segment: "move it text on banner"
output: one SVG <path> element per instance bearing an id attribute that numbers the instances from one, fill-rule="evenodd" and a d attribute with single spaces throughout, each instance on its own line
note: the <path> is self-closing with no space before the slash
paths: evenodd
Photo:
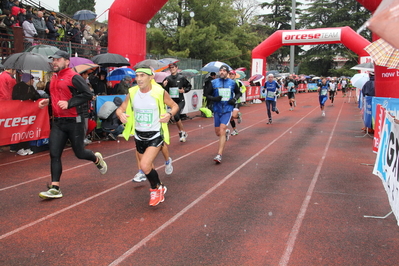
<path id="1" fill-rule="evenodd" d="M 25 101 L 13 100 L 8 101 L 2 101 L 2 107 L 0 111 L 0 145 L 6 145 L 46 138 L 48 138 L 50 131 L 48 108 L 40 109 L 37 101 L 35 102 L 29 100 Z"/>

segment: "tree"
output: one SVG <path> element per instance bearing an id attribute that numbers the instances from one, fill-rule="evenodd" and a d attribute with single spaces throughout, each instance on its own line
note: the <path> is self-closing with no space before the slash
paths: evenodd
<path id="1" fill-rule="evenodd" d="M 242 26 L 243 25 L 253 20 L 258 10 L 259 5 L 257 0 L 234 0 L 233 5 L 234 3 L 234 9 L 237 10 L 238 14 L 237 16 L 238 20 L 238 25 Z"/>
<path id="2" fill-rule="evenodd" d="M 355 30 L 361 27 L 367 20 L 370 16 L 370 12 L 360 5 L 357 1 L 347 0 L 311 0 L 312 3 L 310 3 L 301 16 L 299 26 L 306 29 L 318 28 L 339 27 L 348 26 Z M 316 65 L 318 66 L 316 70 L 311 72 L 317 75 L 327 76 L 331 74 L 334 68 L 333 59 L 334 56 L 339 55 L 349 58 L 352 62 L 356 62 L 358 56 L 341 44 L 322 44 L 322 45 L 313 45 L 302 57 L 303 62 L 302 67 L 311 69 L 311 66 L 306 66 L 307 64 Z M 363 31 L 362 36 L 370 40 L 371 36 L 369 31 Z M 316 57 L 318 61 L 330 66 L 328 68 L 314 63 Z"/>
<path id="3" fill-rule="evenodd" d="M 291 30 L 292 18 L 292 0 L 274 0 L 270 2 L 264 2 L 260 4 L 260 8 L 272 11 L 270 13 L 264 14 L 259 16 L 259 21 L 264 24 L 268 26 L 264 28 L 269 36 L 278 30 Z M 268 59 L 268 63 L 270 70 L 275 69 L 281 70 L 278 66 L 282 65 L 283 61 L 290 55 L 290 46 L 283 46 L 271 55 L 270 55 Z M 296 2 L 296 17 L 300 16 L 302 12 L 301 7 L 303 4 L 299 2 Z M 295 59 L 297 62 L 297 55 L 302 52 L 301 47 L 295 47 Z"/>
<path id="4" fill-rule="evenodd" d="M 80 10 L 89 10 L 95 12 L 95 0 L 60 0 L 59 3 L 59 8 L 60 12 L 68 15 L 72 17 L 74 13 Z"/>
<path id="5" fill-rule="evenodd" d="M 254 48 L 246 46 L 244 53 L 242 48 L 237 46 L 235 42 L 237 39 L 234 35 L 239 24 L 238 19 L 238 12 L 234 9 L 233 0 L 221 0 L 217 1 L 209 0 L 170 0 L 149 23 L 150 27 L 147 32 L 147 45 L 149 53 L 160 53 L 172 55 L 185 55 L 192 58 L 202 59 L 205 62 L 219 60 L 226 60 L 226 64 L 232 61 L 245 53 L 248 58 L 248 49 Z M 246 43 L 251 43 L 252 40 L 255 46 L 259 39 L 254 35 L 249 35 L 241 31 L 243 38 L 252 38 Z"/>

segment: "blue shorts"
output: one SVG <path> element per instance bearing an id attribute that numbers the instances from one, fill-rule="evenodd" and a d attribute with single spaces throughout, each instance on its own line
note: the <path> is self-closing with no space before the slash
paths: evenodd
<path id="1" fill-rule="evenodd" d="M 320 106 L 324 106 L 324 105 L 328 98 L 327 95 L 319 95 L 319 100 Z"/>
<path id="2" fill-rule="evenodd" d="M 214 116 L 214 127 L 220 127 L 220 124 L 223 124 L 228 125 L 230 121 L 232 114 L 231 112 L 225 113 L 216 113 L 215 111 Z"/>

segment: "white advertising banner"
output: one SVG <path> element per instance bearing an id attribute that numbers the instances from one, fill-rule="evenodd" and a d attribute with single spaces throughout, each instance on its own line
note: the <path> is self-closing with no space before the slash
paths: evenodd
<path id="1" fill-rule="evenodd" d="M 330 42 L 341 41 L 341 28 L 331 29 L 308 30 L 290 31 L 286 31 L 282 33 L 282 44 L 299 43 L 309 44 L 313 43 Z"/>
<path id="2" fill-rule="evenodd" d="M 398 179 L 399 169 L 398 161 L 399 143 L 399 124 L 396 123 L 394 117 L 388 114 L 386 114 L 383 128 L 381 133 L 379 147 L 374 167 L 373 174 L 378 175 L 381 179 L 385 189 L 388 195 L 389 203 L 399 226 L 399 183 Z"/>
<path id="3" fill-rule="evenodd" d="M 197 111 L 203 106 L 201 106 L 202 104 L 203 90 L 190 90 L 189 92 L 185 93 L 184 94 L 185 102 L 185 106 L 183 109 L 182 114 L 185 114 Z"/>
<path id="4" fill-rule="evenodd" d="M 262 59 L 252 59 L 251 76 L 253 76 L 257 74 L 263 75 L 264 72 L 263 69 L 264 60 Z"/>

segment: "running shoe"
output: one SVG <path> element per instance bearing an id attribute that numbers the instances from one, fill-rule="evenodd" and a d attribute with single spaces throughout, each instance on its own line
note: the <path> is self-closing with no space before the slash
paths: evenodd
<path id="1" fill-rule="evenodd" d="M 172 158 L 170 156 L 167 162 L 165 162 L 165 173 L 168 175 L 172 174 L 173 172 Z"/>
<path id="2" fill-rule="evenodd" d="M 17 154 L 23 156 L 25 156 L 29 154 L 23 149 L 21 149 L 17 151 Z"/>
<path id="3" fill-rule="evenodd" d="M 214 161 L 218 164 L 220 164 L 222 160 L 222 155 L 218 154 L 214 159 Z"/>
<path id="4" fill-rule="evenodd" d="M 322 114 L 323 118 L 325 116 L 325 112 L 323 110 Z"/>
<path id="5" fill-rule="evenodd" d="M 290 108 L 289 111 L 292 111 L 293 109 L 294 108 Z"/>
<path id="6" fill-rule="evenodd" d="M 180 132 L 179 131 L 180 142 L 186 142 L 186 138 L 188 137 L 188 133 L 184 131 Z"/>
<path id="7" fill-rule="evenodd" d="M 277 107 L 275 113 L 278 114 L 279 114 L 279 109 L 278 111 Z"/>
<path id="8" fill-rule="evenodd" d="M 34 152 L 29 148 L 30 149 L 25 149 L 25 151 L 28 155 L 32 155 Z"/>
<path id="9" fill-rule="evenodd" d="M 241 112 L 238 112 L 238 116 L 237 121 L 239 125 L 242 121 L 242 116 Z"/>
<path id="10" fill-rule="evenodd" d="M 230 136 L 230 130 L 228 129 L 226 129 L 226 141 L 228 141 Z"/>
<path id="11" fill-rule="evenodd" d="M 231 133 L 231 137 L 232 136 L 238 135 L 238 130 L 236 129 L 232 131 L 234 132 Z"/>
<path id="12" fill-rule="evenodd" d="M 134 176 L 135 177 L 131 180 L 134 182 L 143 182 L 147 180 L 147 179 L 144 173 L 140 171 Z"/>
<path id="13" fill-rule="evenodd" d="M 92 141 L 90 139 L 86 138 L 84 140 L 84 145 L 87 145 L 92 143 Z"/>
<path id="14" fill-rule="evenodd" d="M 296 106 L 296 101 L 293 102 L 294 106 L 295 108 Z"/>
<path id="15" fill-rule="evenodd" d="M 272 124 L 272 119 L 268 119 L 270 120 L 266 123 L 268 124 Z"/>
<path id="16" fill-rule="evenodd" d="M 46 191 L 39 193 L 39 197 L 43 199 L 54 199 L 63 197 L 62 193 L 60 189 L 57 189 L 53 187 L 52 187 L 47 191 Z"/>
<path id="17" fill-rule="evenodd" d="M 167 190 L 166 186 L 162 185 L 161 184 L 158 188 L 154 189 L 150 189 L 150 198 L 149 205 L 152 206 L 157 206 L 159 203 L 164 202 L 165 199 L 164 194 L 165 194 Z"/>
<path id="18" fill-rule="evenodd" d="M 96 165 L 99 170 L 101 174 L 105 174 L 107 171 L 107 165 L 105 161 L 104 161 L 102 156 L 101 153 L 97 152 L 96 151 L 95 155 L 98 159 L 98 163 L 97 161 Z"/>

